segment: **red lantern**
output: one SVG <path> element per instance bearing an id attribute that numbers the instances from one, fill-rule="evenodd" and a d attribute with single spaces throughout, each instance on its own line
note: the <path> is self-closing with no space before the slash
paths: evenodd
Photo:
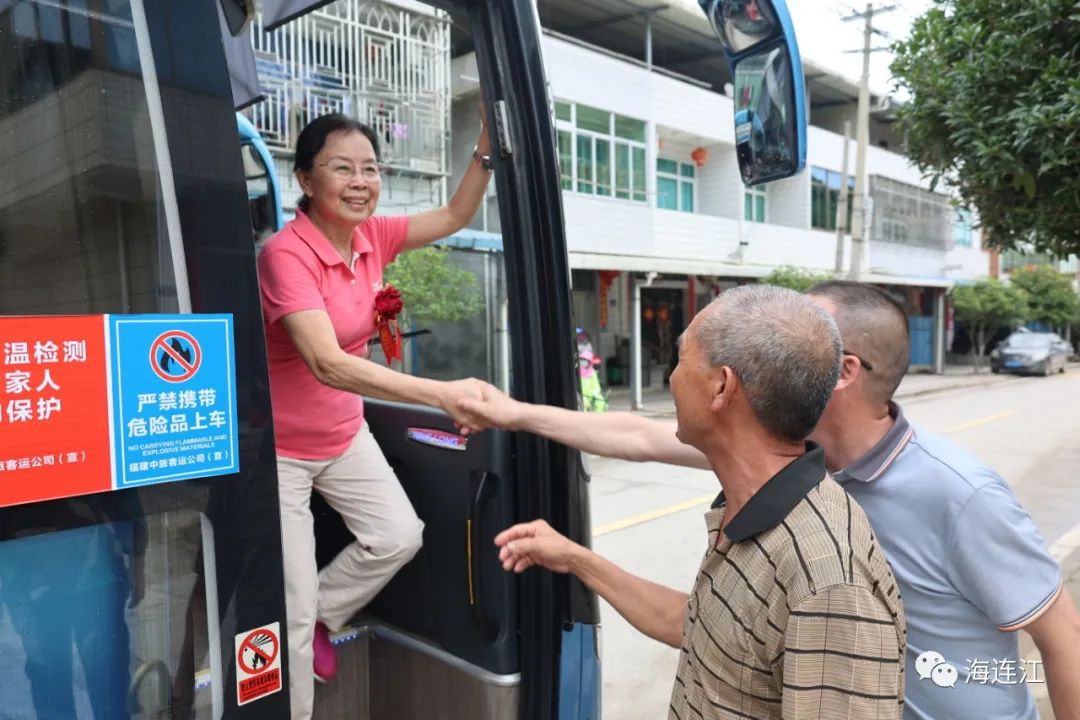
<path id="1" fill-rule="evenodd" d="M 667 324 L 670 319 L 670 313 L 668 305 L 664 303 L 659 306 L 658 316 L 659 321 L 663 324 Z"/>
<path id="2" fill-rule="evenodd" d="M 691 153 L 691 158 L 698 168 L 704 167 L 708 158 L 708 151 L 703 147 L 696 147 Z"/>
<path id="3" fill-rule="evenodd" d="M 651 305 L 650 306 L 646 306 L 643 312 L 643 317 L 645 322 L 649 323 L 653 322 L 655 315 L 654 311 Z"/>

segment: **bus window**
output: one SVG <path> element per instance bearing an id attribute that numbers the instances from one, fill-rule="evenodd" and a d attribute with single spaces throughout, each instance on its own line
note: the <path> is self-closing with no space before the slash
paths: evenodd
<path id="1" fill-rule="evenodd" d="M 46 4 L 20 2 L 0 12 L 0 124 L 5 140 L 0 146 L 0 270 L 0 314 L 69 314 L 115 312 L 152 312 L 175 307 L 175 298 L 158 296 L 161 291 L 175 287 L 163 206 L 148 105 L 138 67 L 136 41 L 128 3 L 115 2 L 98 18 Z M 116 119 L 106 127 L 98 121 L 106 115 Z M 133 67 L 119 58 L 132 58 Z"/>
<path id="2" fill-rule="evenodd" d="M 39 502 L 0 509 L 0 716 L 24 718 L 236 717 L 234 633 L 284 619 L 277 506 L 272 465 L 259 464 L 261 445 L 270 446 L 268 399 L 251 235 L 244 207 L 235 123 L 214 3 L 117 0 L 90 3 L 25 0 L 0 5 L 0 337 L 0 484 L 31 484 L 28 473 L 49 473 L 50 481 L 80 472 L 65 451 L 77 449 L 80 437 L 56 436 L 57 454 L 31 455 L 3 441 L 11 424 L 34 421 L 48 434 L 48 418 L 35 410 L 43 363 L 81 362 L 78 352 L 49 357 L 48 343 L 63 346 L 64 337 L 12 335 L 6 316 L 205 312 L 234 314 L 240 474 L 65 498 L 44 494 Z M 251 717 L 288 718 L 287 692 L 263 699 Z M 179 399 L 160 396 L 161 423 L 173 423 Z M 22 345 L 29 351 L 31 387 L 19 381 Z M 64 385 L 62 371 L 53 370 L 53 383 Z"/>
<path id="3" fill-rule="evenodd" d="M 165 312 L 176 308 L 175 283 L 147 97 L 143 89 L 130 4 L 112 1 L 100 15 L 44 3 L 21 2 L 0 12 L 0 133 L 5 138 L 0 155 L 0 315 Z M 145 514 L 138 497 L 131 494 L 103 504 L 90 499 L 0 511 L 0 679 L 0 706 L 13 717 L 76 717 L 88 710 L 96 717 L 127 717 L 129 712 L 168 712 L 172 685 L 188 690 L 182 706 L 211 713 L 211 694 L 195 695 L 195 664 L 202 665 L 219 638 L 217 608 L 206 604 L 217 578 L 202 572 L 203 557 L 213 557 L 213 531 L 204 515 L 190 509 Z M 9 382 L 0 400 L 3 423 L 14 422 L 12 388 Z M 11 468 L 5 467 L 4 482 L 15 482 Z M 3 457 L 2 464 L 24 459 Z"/>

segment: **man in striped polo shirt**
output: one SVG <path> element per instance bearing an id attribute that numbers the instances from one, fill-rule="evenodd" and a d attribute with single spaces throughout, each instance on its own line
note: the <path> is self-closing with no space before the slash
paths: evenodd
<path id="1" fill-rule="evenodd" d="M 671 379 L 680 440 L 700 450 L 715 470 L 724 490 L 706 517 L 709 544 L 691 593 L 685 594 L 636 577 L 555 532 L 541 521 L 514 526 L 496 537 L 504 567 L 519 573 L 536 564 L 557 572 L 571 572 L 599 594 L 641 632 L 682 649 L 668 718 L 900 718 L 903 704 L 905 633 L 904 615 L 896 582 L 862 511 L 826 473 L 823 449 L 804 441 L 819 420 L 838 378 L 841 353 L 840 336 L 830 316 L 805 297 L 789 290 L 766 286 L 747 286 L 727 292 L 699 314 L 681 338 L 679 364 Z"/>

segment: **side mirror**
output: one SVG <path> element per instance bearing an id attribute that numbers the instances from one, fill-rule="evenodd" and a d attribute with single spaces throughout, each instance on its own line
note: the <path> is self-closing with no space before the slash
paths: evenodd
<path id="1" fill-rule="evenodd" d="M 236 117 L 240 151 L 245 180 L 248 187 L 248 196 L 252 211 L 253 228 L 257 240 L 260 232 L 274 233 L 282 229 L 285 223 L 281 200 L 281 191 L 274 169 L 274 162 L 269 150 L 255 126 L 243 115 L 237 112 Z"/>
<path id="2" fill-rule="evenodd" d="M 805 167 L 807 119 L 803 70 L 790 16 L 784 0 L 698 0 L 722 43 L 734 77 L 734 113 L 736 152 L 743 181 L 748 185 L 794 176 Z"/>

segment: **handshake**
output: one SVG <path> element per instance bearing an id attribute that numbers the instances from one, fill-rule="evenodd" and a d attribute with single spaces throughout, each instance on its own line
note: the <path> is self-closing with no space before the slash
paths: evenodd
<path id="1" fill-rule="evenodd" d="M 450 415 L 461 433 L 466 435 L 492 428 L 519 430 L 526 421 L 529 409 L 535 407 L 515 400 L 489 383 L 472 378 L 444 383 L 437 405 Z M 521 573 L 530 567 L 539 566 L 560 574 L 573 571 L 575 561 L 588 554 L 587 550 L 558 533 L 542 520 L 520 523 L 501 532 L 494 540 L 499 549 L 499 561 L 507 572 Z"/>
<path id="2" fill-rule="evenodd" d="M 443 382 L 439 396 L 433 404 L 449 414 L 461 433 L 465 435 L 493 428 L 512 430 L 519 429 L 524 404 L 516 401 L 491 384 L 474 378 Z"/>

